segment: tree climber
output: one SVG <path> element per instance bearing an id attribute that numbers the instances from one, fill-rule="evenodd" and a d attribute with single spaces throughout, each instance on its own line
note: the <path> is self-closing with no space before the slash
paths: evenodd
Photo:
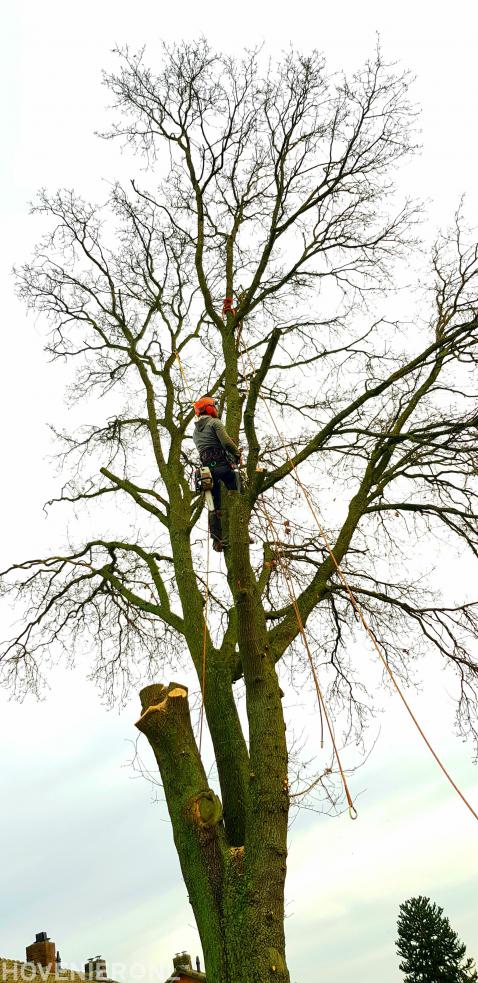
<path id="1" fill-rule="evenodd" d="M 221 525 L 221 481 L 229 491 L 240 491 L 240 482 L 236 468 L 241 458 L 241 452 L 229 436 L 224 426 L 220 420 L 215 400 L 207 395 L 193 405 L 197 417 L 193 439 L 201 460 L 202 465 L 210 469 L 213 482 L 212 493 L 214 510 L 209 512 L 209 529 L 215 551 L 222 552 L 224 544 Z"/>

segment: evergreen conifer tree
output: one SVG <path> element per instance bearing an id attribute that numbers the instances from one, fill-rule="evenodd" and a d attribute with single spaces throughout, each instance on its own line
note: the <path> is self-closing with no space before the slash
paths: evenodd
<path id="1" fill-rule="evenodd" d="M 420 896 L 409 899 L 401 905 L 398 921 L 397 951 L 402 958 L 399 969 L 405 973 L 405 983 L 476 983 L 478 976 L 473 958 L 466 958 L 466 948 L 451 927 L 448 919 L 443 913 L 443 909 L 425 897 Z"/>

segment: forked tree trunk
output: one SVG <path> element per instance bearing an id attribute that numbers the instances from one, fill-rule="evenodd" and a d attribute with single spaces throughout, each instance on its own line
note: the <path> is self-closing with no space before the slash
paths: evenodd
<path id="1" fill-rule="evenodd" d="M 211 649 L 209 655 L 206 708 L 222 790 L 227 789 L 228 811 L 224 816 L 220 799 L 209 787 L 192 728 L 186 687 L 177 683 L 148 686 L 141 693 L 142 714 L 137 726 L 146 736 L 154 752 L 163 783 L 176 846 L 184 878 L 202 942 L 208 983 L 289 983 L 284 941 L 284 890 L 286 871 L 288 814 L 289 804 L 285 726 L 274 656 L 269 647 L 263 608 L 249 558 L 248 535 L 249 513 L 245 496 L 228 495 L 228 577 L 237 612 L 237 645 L 245 682 L 249 731 L 249 749 L 244 748 L 246 774 L 238 787 L 236 803 L 231 797 L 223 744 L 236 739 L 237 718 L 234 712 L 218 726 L 217 707 L 227 705 L 225 699 L 214 699 L 214 679 L 232 690 L 232 682 L 214 668 L 225 654 Z M 243 842 L 237 843 L 237 830 L 244 830 Z"/>
<path id="2" fill-rule="evenodd" d="M 220 800 L 210 788 L 199 755 L 191 724 L 186 687 L 174 682 L 167 686 L 153 685 L 141 690 L 142 715 L 136 726 L 146 735 L 155 755 L 163 782 L 177 850 L 184 879 L 197 924 L 204 954 L 208 983 L 288 983 L 283 926 L 283 897 L 286 862 L 285 847 L 280 844 L 276 829 L 283 826 L 283 815 L 276 817 L 271 809 L 269 827 L 264 836 L 269 839 L 260 858 L 254 855 L 254 836 L 249 836 L 245 846 L 232 847 L 228 845 Z M 257 781 L 251 773 L 251 784 Z"/>

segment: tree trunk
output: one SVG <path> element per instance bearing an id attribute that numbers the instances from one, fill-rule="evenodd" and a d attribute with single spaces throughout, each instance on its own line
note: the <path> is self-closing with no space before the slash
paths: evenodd
<path id="1" fill-rule="evenodd" d="M 284 808 L 277 817 L 270 801 L 265 805 L 269 820 L 263 832 L 262 843 L 258 844 L 254 826 L 258 815 L 258 826 L 263 826 L 264 800 L 271 799 L 264 792 L 262 775 L 251 770 L 251 808 L 247 824 L 245 846 L 231 847 L 227 841 L 220 800 L 209 787 L 191 726 L 186 687 L 173 682 L 167 686 L 151 685 L 141 691 L 142 715 L 136 726 L 145 734 L 155 754 L 163 783 L 176 846 L 184 879 L 199 931 L 204 955 L 208 983 L 290 983 L 286 965 L 283 925 L 283 896 L 286 865 L 286 850 L 277 831 L 284 828 Z M 266 767 L 275 767 L 268 757 Z M 267 704 L 267 694 L 261 697 Z"/>

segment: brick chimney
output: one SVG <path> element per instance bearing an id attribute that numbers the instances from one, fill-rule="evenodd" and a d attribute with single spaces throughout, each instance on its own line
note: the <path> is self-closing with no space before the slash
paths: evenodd
<path id="1" fill-rule="evenodd" d="M 101 956 L 97 955 L 96 957 L 90 957 L 88 961 L 85 964 L 84 970 L 86 979 L 93 981 L 107 981 L 107 969 L 105 960 Z"/>
<path id="2" fill-rule="evenodd" d="M 200 971 L 198 958 L 196 961 L 197 970 L 192 969 L 191 955 L 185 951 L 177 954 L 173 958 L 173 972 L 166 983 L 206 983 L 206 975 Z"/>
<path id="3" fill-rule="evenodd" d="M 50 940 L 46 932 L 41 932 L 36 934 L 35 942 L 26 947 L 26 961 L 48 969 L 50 973 L 54 974 L 56 962 L 56 948 L 55 943 Z"/>
<path id="4" fill-rule="evenodd" d="M 176 970 L 192 970 L 191 955 L 185 951 L 180 953 L 176 953 L 173 959 L 173 965 Z"/>

